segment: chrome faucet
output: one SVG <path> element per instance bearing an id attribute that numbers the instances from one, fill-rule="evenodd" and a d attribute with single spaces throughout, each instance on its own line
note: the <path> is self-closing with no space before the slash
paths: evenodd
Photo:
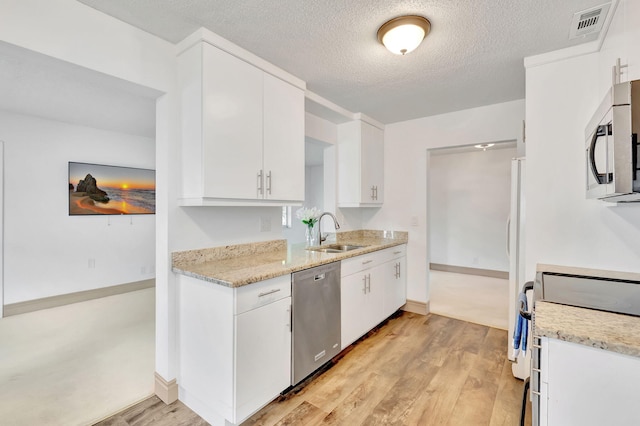
<path id="1" fill-rule="evenodd" d="M 333 219 L 335 230 L 341 229 L 340 228 L 340 226 L 335 215 L 330 212 L 324 212 L 319 216 L 318 221 L 318 239 L 319 245 L 323 244 L 321 243 L 327 240 L 328 234 L 323 236 L 321 230 L 321 220 L 323 216 L 328 215 Z"/>

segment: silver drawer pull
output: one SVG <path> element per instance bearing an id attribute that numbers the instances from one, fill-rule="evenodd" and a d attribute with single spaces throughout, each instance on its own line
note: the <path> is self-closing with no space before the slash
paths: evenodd
<path id="1" fill-rule="evenodd" d="M 366 260 L 368 261 L 363 261 L 362 264 L 367 264 L 373 262 L 373 260 Z"/>
<path id="2" fill-rule="evenodd" d="M 395 251 L 394 254 L 400 254 L 403 252 L 401 251 Z"/>
<path id="3" fill-rule="evenodd" d="M 314 278 L 315 281 L 322 280 L 325 278 L 325 274 L 324 273 L 322 274 L 316 275 Z"/>
<path id="4" fill-rule="evenodd" d="M 539 397 L 541 396 L 541 393 L 537 391 L 531 390 L 530 391 L 531 393 Z"/>
<path id="5" fill-rule="evenodd" d="M 267 292 L 261 293 L 257 296 L 260 297 L 266 296 L 280 291 L 281 291 L 281 289 L 274 289 Z"/>
<path id="6" fill-rule="evenodd" d="M 539 373 L 541 372 L 541 369 L 537 368 L 532 368 L 532 371 Z"/>

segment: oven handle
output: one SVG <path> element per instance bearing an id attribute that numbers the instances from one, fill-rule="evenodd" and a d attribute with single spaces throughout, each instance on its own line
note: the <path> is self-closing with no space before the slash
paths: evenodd
<path id="1" fill-rule="evenodd" d="M 519 301 L 519 312 L 520 316 L 521 316 L 527 320 L 531 320 L 532 316 L 531 311 L 525 311 L 524 308 L 524 303 L 521 301 Z M 527 291 L 532 291 L 534 286 L 534 281 L 530 281 L 525 283 L 522 289 L 522 293 L 526 294 Z"/>

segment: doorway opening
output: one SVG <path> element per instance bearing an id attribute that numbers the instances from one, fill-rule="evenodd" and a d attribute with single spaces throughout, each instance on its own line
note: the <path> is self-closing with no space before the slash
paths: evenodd
<path id="1" fill-rule="evenodd" d="M 321 212 L 328 211 L 335 213 L 336 185 L 335 177 L 336 159 L 336 145 L 309 137 L 305 137 L 305 198 L 303 206 L 307 208 L 317 207 Z M 305 242 L 305 227 L 296 216 L 297 207 L 285 206 L 282 213 L 283 236 L 292 244 Z M 326 224 L 322 224 L 322 232 L 333 232 Z"/>
<path id="2" fill-rule="evenodd" d="M 503 329 L 508 329 L 509 289 L 509 261 L 507 253 L 508 223 L 510 208 L 511 161 L 517 154 L 515 140 L 497 143 L 433 149 L 428 151 L 428 214 L 428 239 L 430 311 L 437 314 Z"/>

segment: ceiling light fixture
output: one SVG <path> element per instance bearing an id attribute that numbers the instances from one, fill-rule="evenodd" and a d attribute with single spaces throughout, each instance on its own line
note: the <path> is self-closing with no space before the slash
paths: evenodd
<path id="1" fill-rule="evenodd" d="M 484 143 L 486 144 L 482 144 L 474 145 L 474 147 L 479 149 L 483 149 L 483 151 L 486 151 L 486 149 L 491 147 L 495 145 L 492 143 Z"/>
<path id="2" fill-rule="evenodd" d="M 407 15 L 394 18 L 383 24 L 379 29 L 377 35 L 379 41 L 390 51 L 395 54 L 404 55 L 412 51 L 418 47 L 429 32 L 431 27 L 430 21 L 421 16 L 413 15 Z"/>

